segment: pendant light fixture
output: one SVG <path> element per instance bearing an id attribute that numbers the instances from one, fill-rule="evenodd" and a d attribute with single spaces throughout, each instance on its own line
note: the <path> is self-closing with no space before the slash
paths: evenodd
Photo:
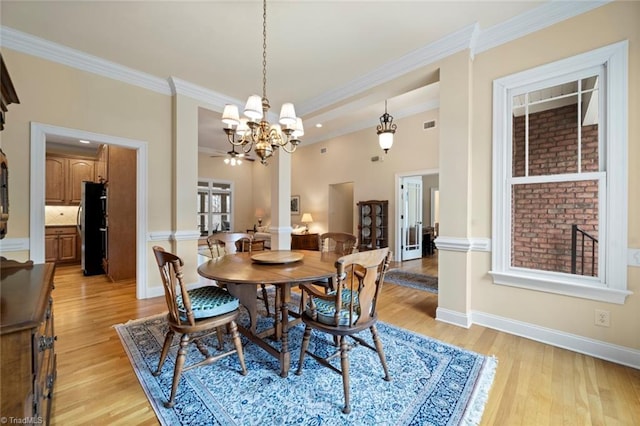
<path id="1" fill-rule="evenodd" d="M 380 118 L 380 125 L 377 126 L 377 133 L 379 137 L 379 144 L 386 154 L 393 144 L 393 136 L 396 130 L 397 126 L 396 124 L 393 124 L 393 118 L 387 111 L 387 102 L 385 99 L 385 112 Z"/>

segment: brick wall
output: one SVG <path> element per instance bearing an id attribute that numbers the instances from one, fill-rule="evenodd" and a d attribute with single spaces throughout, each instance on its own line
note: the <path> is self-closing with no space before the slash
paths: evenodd
<path id="1" fill-rule="evenodd" d="M 572 182 L 515 185 L 512 194 L 512 266 L 560 272 L 571 273 L 571 225 L 575 223 L 583 230 L 598 239 L 598 182 L 591 180 Z M 577 172 L 577 105 L 570 105 L 533 114 L 529 116 L 529 176 L 536 176 Z M 582 126 L 582 171 L 598 171 L 598 125 Z M 514 117 L 513 130 L 513 176 L 525 176 L 524 117 Z M 597 275 L 597 246 L 595 260 L 591 254 L 591 242 L 585 242 L 585 275 Z M 595 271 L 590 267 L 593 259 L 595 264 Z M 582 256 L 578 242 L 578 257 Z"/>

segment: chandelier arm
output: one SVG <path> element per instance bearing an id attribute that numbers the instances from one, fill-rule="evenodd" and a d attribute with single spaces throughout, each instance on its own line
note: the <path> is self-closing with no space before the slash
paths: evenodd
<path id="1" fill-rule="evenodd" d="M 285 145 L 281 145 L 282 149 L 286 152 L 290 154 L 294 152 L 296 150 L 297 146 L 298 145 L 292 144 L 283 144 Z M 290 146 L 291 146 L 291 148 L 287 148 Z"/>

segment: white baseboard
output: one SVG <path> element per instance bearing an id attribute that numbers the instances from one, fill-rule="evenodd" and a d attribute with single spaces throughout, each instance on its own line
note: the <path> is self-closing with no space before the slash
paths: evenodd
<path id="1" fill-rule="evenodd" d="M 439 307 L 436 310 L 436 320 L 454 325 L 465 328 L 468 328 L 472 325 L 471 318 L 464 314 L 454 311 Z"/>
<path id="2" fill-rule="evenodd" d="M 531 324 L 481 312 L 473 312 L 469 315 L 437 307 L 436 314 L 436 320 L 467 328 L 474 324 L 482 326 L 529 339 L 609 361 L 634 368 L 640 369 L 640 351 L 635 349 L 621 346 Z"/>

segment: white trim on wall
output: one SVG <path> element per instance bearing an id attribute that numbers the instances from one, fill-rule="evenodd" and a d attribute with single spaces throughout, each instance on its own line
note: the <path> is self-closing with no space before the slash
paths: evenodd
<path id="1" fill-rule="evenodd" d="M 103 59 L 99 57 L 46 40 L 2 25 L 0 29 L 0 39 L 2 45 L 14 50 L 95 74 L 99 75 L 166 95 L 171 95 L 171 91 L 167 80 Z"/>
<path id="2" fill-rule="evenodd" d="M 29 238 L 6 238 L 1 240 L 0 241 L 0 254 L 7 252 L 25 251 L 29 250 Z"/>
<path id="3" fill-rule="evenodd" d="M 640 370 L 640 350 L 633 349 L 589 338 L 507 318 L 477 311 L 473 311 L 468 314 L 437 308 L 437 320 L 466 328 L 476 324 L 510 334 L 519 336 L 543 343 L 624 365 Z"/>
<path id="4" fill-rule="evenodd" d="M 44 249 L 45 221 L 45 199 L 46 141 L 47 135 L 54 135 L 88 140 L 137 150 L 136 215 L 137 244 L 136 269 L 136 298 L 141 299 L 148 297 L 147 292 L 147 182 L 148 147 L 146 142 L 62 127 L 39 123 L 31 122 L 30 217 L 30 258 L 36 263 L 44 263 L 45 255 Z"/>

